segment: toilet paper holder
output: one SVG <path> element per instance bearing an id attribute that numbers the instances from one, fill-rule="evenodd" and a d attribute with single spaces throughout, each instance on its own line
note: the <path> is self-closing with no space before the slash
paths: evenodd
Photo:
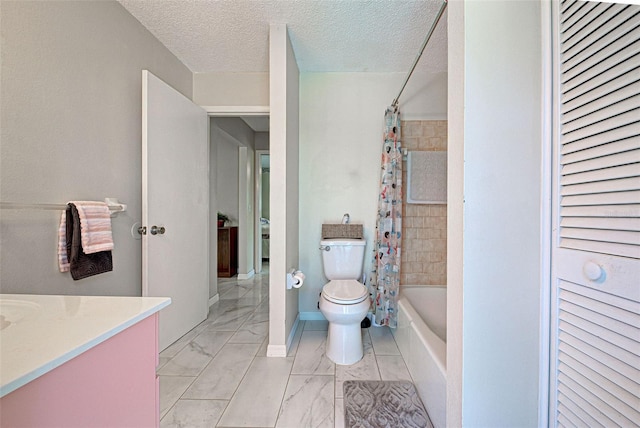
<path id="1" fill-rule="evenodd" d="M 304 273 L 301 270 L 291 269 L 286 275 L 286 281 L 287 289 L 299 288 L 303 285 L 305 277 Z"/>

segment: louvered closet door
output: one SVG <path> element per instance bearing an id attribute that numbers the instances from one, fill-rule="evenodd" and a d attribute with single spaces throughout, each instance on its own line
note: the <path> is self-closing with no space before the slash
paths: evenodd
<path id="1" fill-rule="evenodd" d="M 554 187 L 556 191 L 554 211 L 554 233 L 552 294 L 551 425 L 586 427 L 640 426 L 640 6 L 566 0 L 554 3 L 554 41 L 556 52 L 556 103 L 559 107 L 556 126 Z"/>

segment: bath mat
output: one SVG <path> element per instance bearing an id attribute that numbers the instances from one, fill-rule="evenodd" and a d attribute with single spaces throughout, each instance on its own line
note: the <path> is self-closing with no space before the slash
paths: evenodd
<path id="1" fill-rule="evenodd" d="M 345 417 L 345 427 L 350 428 L 434 428 L 413 384 L 407 381 L 345 381 L 343 385 Z"/>

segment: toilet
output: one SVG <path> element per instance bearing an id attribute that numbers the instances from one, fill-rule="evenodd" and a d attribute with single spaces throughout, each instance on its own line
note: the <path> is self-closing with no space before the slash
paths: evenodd
<path id="1" fill-rule="evenodd" d="M 335 363 L 341 365 L 349 365 L 358 362 L 363 356 L 363 346 L 361 332 L 361 322 L 367 314 L 370 306 L 368 289 L 358 281 L 362 273 L 366 240 L 360 239 L 326 239 L 321 241 L 323 267 L 325 275 L 329 281 L 322 289 L 319 305 L 320 310 L 329 323 L 326 350 L 327 357 Z"/>

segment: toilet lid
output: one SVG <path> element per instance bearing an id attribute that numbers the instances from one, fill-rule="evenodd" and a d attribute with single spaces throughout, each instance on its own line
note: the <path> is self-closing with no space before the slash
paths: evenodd
<path id="1" fill-rule="evenodd" d="M 368 297 L 368 290 L 363 284 L 355 280 L 332 280 L 322 288 L 322 296 L 329 301 L 340 304 L 353 304 L 360 303 Z"/>

